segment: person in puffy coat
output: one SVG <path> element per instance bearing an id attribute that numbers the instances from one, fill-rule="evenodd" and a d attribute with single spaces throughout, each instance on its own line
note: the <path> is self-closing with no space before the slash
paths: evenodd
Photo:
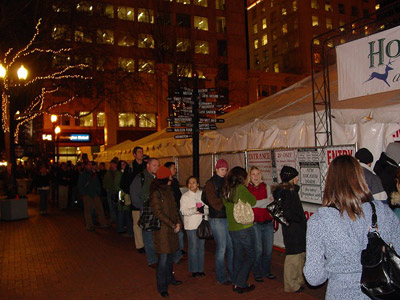
<path id="1" fill-rule="evenodd" d="M 192 274 L 193 277 L 205 276 L 204 269 L 204 252 L 205 240 L 197 238 L 197 229 L 201 222 L 204 216 L 204 211 L 205 205 L 201 200 L 202 191 L 199 188 L 199 183 L 197 178 L 191 175 L 187 180 L 188 191 L 182 195 L 180 202 L 180 210 L 183 216 L 184 227 L 186 231 L 188 239 L 188 248 L 189 270 Z"/>
<path id="2" fill-rule="evenodd" d="M 307 222 L 299 196 L 298 176 L 298 172 L 296 169 L 289 166 L 283 166 L 280 173 L 282 184 L 277 186 L 273 187 L 273 196 L 275 200 L 282 199 L 282 205 L 284 216 L 289 223 L 290 226 L 282 225 L 282 231 L 286 255 L 284 265 L 284 290 L 287 292 L 302 292 L 304 288 L 304 278 L 302 272 L 305 260 L 306 242 L 306 232 Z"/>
<path id="3" fill-rule="evenodd" d="M 173 264 L 174 254 L 179 248 L 178 233 L 181 227 L 181 222 L 171 186 L 172 180 L 172 175 L 169 169 L 164 166 L 161 166 L 156 173 L 156 179 L 150 184 L 150 195 L 149 200 L 154 216 L 160 220 L 161 224 L 160 230 L 154 231 L 154 245 L 155 253 L 159 254 L 156 276 L 157 282 L 157 289 L 162 297 L 168 297 L 168 285 L 180 285 L 182 282 L 175 279 L 173 272 Z"/>

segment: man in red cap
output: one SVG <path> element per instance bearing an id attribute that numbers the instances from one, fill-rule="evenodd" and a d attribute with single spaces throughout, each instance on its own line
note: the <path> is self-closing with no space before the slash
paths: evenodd
<path id="1" fill-rule="evenodd" d="M 228 163 L 223 159 L 219 159 L 216 164 L 216 169 L 215 173 L 206 183 L 202 196 L 202 201 L 209 206 L 209 221 L 213 234 L 216 245 L 215 261 L 216 269 L 216 279 L 219 284 L 230 285 L 233 277 L 233 250 L 231 238 L 229 234 L 225 207 L 222 200 L 222 189 L 224 182 L 224 177 L 226 176 L 228 169 Z M 228 272 L 229 277 L 226 276 L 225 261 L 225 254 L 226 252 Z"/>

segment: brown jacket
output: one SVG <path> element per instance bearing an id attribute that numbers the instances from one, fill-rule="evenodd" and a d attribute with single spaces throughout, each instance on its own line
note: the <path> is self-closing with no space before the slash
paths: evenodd
<path id="1" fill-rule="evenodd" d="M 161 221 L 161 230 L 153 232 L 154 236 L 154 244 L 155 252 L 159 254 L 164 253 L 175 253 L 179 248 L 178 234 L 174 232 L 175 225 L 178 224 L 182 225 L 176 204 L 173 192 L 170 186 L 162 185 L 150 194 L 149 200 L 154 216 Z"/>

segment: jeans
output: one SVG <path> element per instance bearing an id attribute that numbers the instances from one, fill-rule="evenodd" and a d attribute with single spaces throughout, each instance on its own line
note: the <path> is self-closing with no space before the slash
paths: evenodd
<path id="1" fill-rule="evenodd" d="M 39 190 L 40 196 L 40 211 L 43 212 L 41 211 L 46 211 L 47 209 L 47 199 L 49 191 L 50 190 Z"/>
<path id="2" fill-rule="evenodd" d="M 142 233 L 145 251 L 147 259 L 148 265 L 151 265 L 158 262 L 158 258 L 156 254 L 155 255 L 154 241 L 153 236 L 153 232 L 150 232 L 142 230 Z"/>
<path id="3" fill-rule="evenodd" d="M 126 231 L 130 237 L 133 237 L 133 224 L 131 210 L 126 210 L 122 209 L 117 211 L 117 232 L 119 232 L 120 233 L 125 231 L 124 228 L 125 225 L 126 227 Z"/>
<path id="4" fill-rule="evenodd" d="M 116 205 L 116 201 L 118 198 L 118 193 L 116 192 L 111 191 L 107 191 L 107 200 L 109 211 L 109 216 L 111 221 L 117 221 L 117 214 Z"/>
<path id="5" fill-rule="evenodd" d="M 273 244 L 274 235 L 273 222 L 265 223 L 257 223 L 257 221 L 254 225 L 255 237 L 255 243 L 256 259 L 252 270 L 254 277 L 264 277 L 271 273 L 270 267 L 271 265 L 271 260 Z"/>
<path id="6" fill-rule="evenodd" d="M 197 230 L 186 230 L 188 241 L 188 254 L 189 272 L 195 273 L 196 272 L 203 272 L 204 270 L 204 264 L 205 244 L 205 240 L 203 239 L 199 239 L 196 234 Z"/>
<path id="7" fill-rule="evenodd" d="M 228 223 L 226 218 L 209 218 L 209 221 L 216 245 L 215 261 L 217 282 L 222 284 L 228 280 L 232 280 L 233 276 L 233 264 L 232 266 L 233 258 L 233 250 L 231 238 L 229 234 L 228 227 Z M 227 257 L 227 264 L 229 276 L 228 278 L 226 277 L 225 262 L 225 252 Z"/>
<path id="8" fill-rule="evenodd" d="M 233 266 L 234 274 L 233 278 L 232 283 L 239 287 L 243 288 L 248 286 L 248 280 L 249 274 L 253 266 L 256 257 L 255 252 L 254 246 L 255 242 L 255 232 L 253 226 L 246 229 L 235 231 L 229 231 L 232 238 L 234 256 L 233 254 Z"/>
<path id="9" fill-rule="evenodd" d="M 168 285 L 174 282 L 175 280 L 173 273 L 173 254 L 160 254 L 159 256 L 157 270 L 156 274 L 157 284 L 157 288 L 160 293 L 163 292 L 167 292 Z"/>

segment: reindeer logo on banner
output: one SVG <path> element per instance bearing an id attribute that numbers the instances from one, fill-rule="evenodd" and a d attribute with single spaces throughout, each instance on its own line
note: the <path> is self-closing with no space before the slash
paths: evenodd
<path id="1" fill-rule="evenodd" d="M 391 61 L 389 58 L 389 61 L 385 68 L 385 73 L 381 73 L 375 72 L 371 73 L 370 77 L 365 81 L 362 83 L 365 83 L 375 78 L 384 81 L 390 88 L 389 82 L 388 84 L 387 79 L 389 71 L 393 70 L 393 69 L 390 65 L 395 61 Z"/>

